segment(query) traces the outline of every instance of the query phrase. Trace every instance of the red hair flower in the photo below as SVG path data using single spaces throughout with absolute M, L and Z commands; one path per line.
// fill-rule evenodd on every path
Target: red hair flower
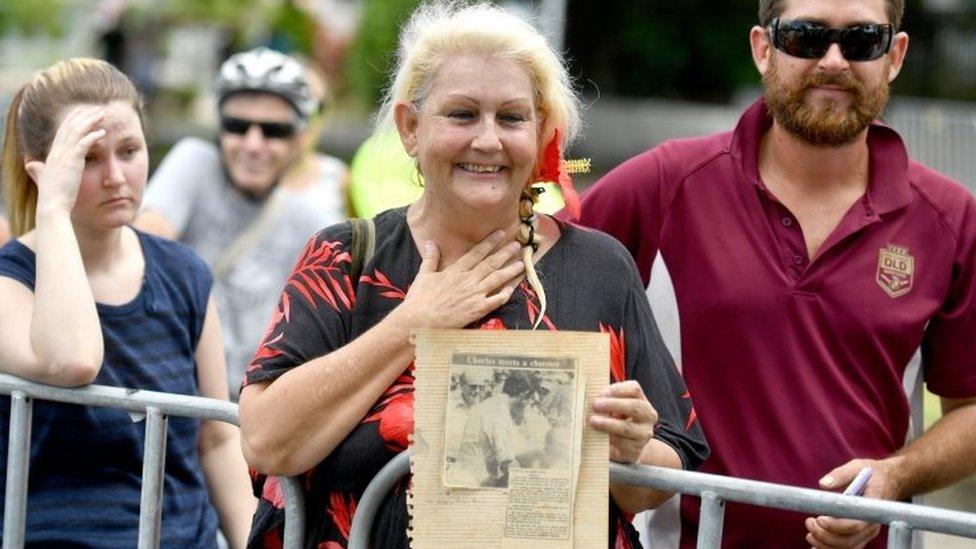
M 564 201 L 572 219 L 578 222 L 580 215 L 580 201 L 567 170 L 565 161 L 562 152 L 562 132 L 561 128 L 555 128 L 553 137 L 544 148 L 540 165 L 539 181 L 548 182 L 553 182 L 559 185 Z

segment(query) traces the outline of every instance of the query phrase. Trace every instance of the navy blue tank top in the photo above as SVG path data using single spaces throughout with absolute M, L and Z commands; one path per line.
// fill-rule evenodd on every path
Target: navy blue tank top
M 34 401 L 26 526 L 27 546 L 129 548 L 137 546 L 145 422 L 123 410 Z M 104 341 L 104 361 L 95 384 L 192 395 L 199 394 L 194 354 L 203 326 L 212 277 L 206 265 L 186 246 L 137 231 L 145 261 L 145 277 L 139 294 L 129 303 L 117 306 L 97 304 Z M 217 516 L 209 499 L 197 450 L 199 420 L 170 416 L 168 425 L 162 522 L 161 547 L 215 548 Z M 33 291 L 36 273 L 34 252 L 15 240 L 0 248 L 0 276 L 16 279 Z M 6 480 L 10 398 L 6 396 L 0 398 L 0 511 L 4 505 L 2 495 Z

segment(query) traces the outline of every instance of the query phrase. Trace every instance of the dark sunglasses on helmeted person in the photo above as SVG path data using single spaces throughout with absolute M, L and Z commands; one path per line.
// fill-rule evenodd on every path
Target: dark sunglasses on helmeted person
M 243 135 L 247 133 L 252 126 L 257 126 L 265 138 L 272 139 L 285 139 L 293 137 L 297 132 L 298 129 L 296 123 L 286 122 L 273 122 L 257 121 L 227 116 L 222 116 L 220 122 L 220 127 L 222 131 L 237 135 Z
M 887 53 L 891 47 L 894 29 L 890 23 L 860 23 L 844 28 L 833 28 L 817 22 L 801 20 L 785 21 L 775 18 L 768 28 L 773 47 L 791 56 L 806 59 L 819 59 L 826 54 L 832 44 L 838 44 L 845 60 L 859 62 L 875 60 Z

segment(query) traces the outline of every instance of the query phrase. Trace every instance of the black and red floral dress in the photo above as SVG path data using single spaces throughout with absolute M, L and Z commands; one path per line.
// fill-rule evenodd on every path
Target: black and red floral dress
M 563 235 L 535 265 L 547 294 L 548 307 L 539 329 L 609 332 L 611 339 L 611 380 L 637 379 L 660 416 L 654 436 L 675 448 L 687 469 L 695 468 L 706 458 L 708 450 L 687 390 L 660 337 L 633 261 L 627 251 L 609 236 L 558 221 Z M 357 283 L 349 279 L 351 226 L 347 223 L 326 228 L 310 240 L 288 281 L 264 339 L 246 373 L 244 384 L 272 381 L 291 369 L 338 349 L 380 321 L 403 300 L 422 262 L 406 220 L 405 207 L 381 213 L 376 218 L 376 249 Z M 413 380 L 411 364 L 384 393 L 361 422 L 327 458 L 304 475 L 307 517 L 306 546 L 327 549 L 346 548 L 352 518 L 362 492 L 381 467 L 408 446 L 408 436 L 413 430 Z M 252 528 L 249 547 L 280 547 L 283 529 L 284 499 L 277 479 L 255 476 L 254 487 L 261 499 Z M 387 495 L 374 524 L 374 548 L 408 548 L 405 482 Z M 477 329 L 530 329 L 539 313 L 539 303 L 530 287 L 524 282 L 505 305 L 469 327 Z M 610 547 L 621 548 L 640 546 L 629 518 L 611 502 Z

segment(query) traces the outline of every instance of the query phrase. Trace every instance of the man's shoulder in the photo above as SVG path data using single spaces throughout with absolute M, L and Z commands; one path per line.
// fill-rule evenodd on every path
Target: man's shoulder
M 913 189 L 935 212 L 947 224 L 954 235 L 958 236 L 964 230 L 973 232 L 976 228 L 967 226 L 973 221 L 972 216 L 976 210 L 976 201 L 972 192 L 960 183 L 950 177 L 915 160 L 909 160 L 908 167 L 908 180 Z
M 727 131 L 698 137 L 670 139 L 630 159 L 613 171 L 611 175 L 631 179 L 636 176 L 650 176 L 659 175 L 665 178 L 667 183 L 674 183 L 730 154 L 733 131 Z
M 177 142 L 167 153 L 149 181 L 146 200 L 151 204 L 175 193 L 182 199 L 187 198 L 186 193 L 187 188 L 196 188 L 207 187 L 220 188 L 224 181 L 224 173 L 221 167 L 219 151 L 216 144 L 197 137 L 186 137 Z
M 213 179 L 214 174 L 220 174 L 222 179 L 223 172 L 220 167 L 220 153 L 215 143 L 196 137 L 185 137 L 174 144 L 164 157 L 160 166 L 151 179 L 151 184 L 161 178 L 187 178 L 204 181 Z
M 910 184 L 921 192 L 929 194 L 936 198 L 946 198 L 953 200 L 971 196 L 971 192 L 959 182 L 949 176 L 930 167 L 914 159 L 910 159 L 908 163 L 908 175 Z
M 693 171 L 719 157 L 729 154 L 733 132 L 727 131 L 696 137 L 668 139 L 646 153 L 656 156 L 658 162 L 664 165 L 670 172 L 678 174 Z
M 725 153 L 729 151 L 733 134 L 733 130 L 728 130 L 701 136 L 669 139 L 663 142 L 652 150 L 658 149 L 663 154 L 667 154 L 676 159 L 693 161 L 702 159 L 704 157 Z
M 182 139 L 175 143 L 167 156 L 185 156 L 190 158 L 219 160 L 219 152 L 216 144 L 198 137 L 190 136 Z

